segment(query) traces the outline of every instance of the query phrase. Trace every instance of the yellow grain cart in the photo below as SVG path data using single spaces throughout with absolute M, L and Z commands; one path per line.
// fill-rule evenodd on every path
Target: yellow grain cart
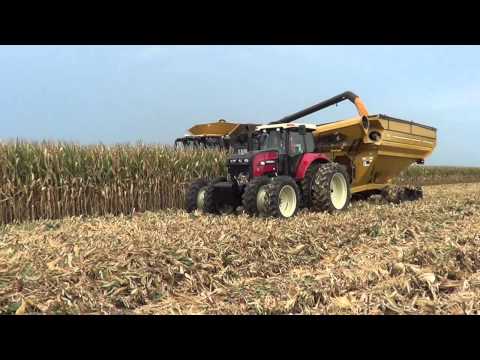
M 430 156 L 436 145 L 436 129 L 432 127 L 379 114 L 380 115 L 365 115 L 328 124 L 319 125 L 313 133 L 316 140 L 318 151 L 327 154 L 330 159 L 345 166 L 351 178 L 351 192 L 355 193 L 373 190 L 380 190 L 391 183 L 393 179 L 413 163 L 423 163 L 426 157 Z
M 436 145 L 437 133 L 435 128 L 414 122 L 404 120 L 381 114 L 371 116 L 359 96 L 352 92 L 348 91 L 320 103 L 271 123 L 269 125 L 289 124 L 303 117 L 343 101 L 348 100 L 354 104 L 359 115 L 349 119 L 316 125 L 313 135 L 316 143 L 316 152 L 323 153 L 332 161 L 343 165 L 350 176 L 352 194 L 364 192 L 368 194 L 375 193 L 389 185 L 400 173 L 413 163 L 423 164 L 425 159 L 432 153 Z

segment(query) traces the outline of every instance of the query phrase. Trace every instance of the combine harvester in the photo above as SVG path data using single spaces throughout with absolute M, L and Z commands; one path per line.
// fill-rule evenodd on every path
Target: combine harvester
M 431 154 L 436 145 L 436 129 L 428 126 L 383 115 L 369 115 L 365 106 L 359 97 L 351 92 L 345 92 L 330 99 L 266 125 L 258 126 L 249 138 L 249 153 L 228 156 L 228 178 L 218 178 L 214 180 L 198 179 L 191 184 L 186 197 L 186 207 L 189 212 L 199 209 L 206 213 L 218 213 L 242 207 L 248 214 L 286 218 L 293 217 L 301 206 L 316 211 L 338 212 L 347 208 L 353 195 L 362 198 L 375 194 L 381 194 L 389 201 L 415 200 L 423 196 L 420 188 L 398 187 L 390 186 L 392 179 L 413 163 L 423 164 L 425 158 Z M 349 100 L 356 106 L 359 116 L 349 119 L 319 125 L 291 123 L 296 120 L 345 100 Z
M 247 150 L 249 136 L 253 133 L 258 124 L 239 124 L 227 122 L 221 118 L 218 122 L 196 125 L 189 129 L 188 128 L 189 134 L 175 140 L 174 146 L 176 149 L 181 148 L 186 148 L 190 147 L 197 148 L 203 148 L 232 149 L 236 152 L 241 151 L 241 149 Z

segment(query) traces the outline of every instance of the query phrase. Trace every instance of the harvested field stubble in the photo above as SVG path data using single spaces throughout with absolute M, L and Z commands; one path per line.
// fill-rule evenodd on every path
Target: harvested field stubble
M 480 183 L 426 187 L 424 200 L 397 205 L 381 203 L 374 200 L 354 202 L 348 211 L 335 215 L 305 212 L 289 220 L 261 219 L 244 216 L 199 216 L 178 210 L 105 218 L 71 218 L 60 221 L 40 222 L 4 226 L 0 231 L 0 313 L 46 313 L 219 314 L 287 314 L 291 313 L 314 314 L 480 314 Z

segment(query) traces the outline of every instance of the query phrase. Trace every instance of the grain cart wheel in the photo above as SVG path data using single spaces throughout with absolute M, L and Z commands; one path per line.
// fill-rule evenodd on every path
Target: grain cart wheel
M 404 201 L 414 201 L 419 199 L 423 197 L 423 192 L 421 187 L 410 187 L 390 186 L 386 186 L 382 191 L 382 195 L 387 202 L 398 204 Z
M 404 195 L 405 195 L 407 201 L 415 201 L 420 199 L 423 198 L 423 191 L 422 187 L 418 186 L 416 187 L 406 187 L 404 191 Z
M 312 185 L 312 197 L 313 209 L 320 211 L 334 212 L 343 210 L 348 207 L 351 199 L 351 192 L 349 178 L 344 166 L 333 162 L 329 163 L 321 164 L 318 170 Z
M 186 210 L 190 213 L 196 210 L 196 209 L 203 210 L 204 204 L 205 193 L 208 186 L 207 180 L 203 179 L 198 179 L 191 183 L 190 187 L 188 189 L 186 196 Z
M 370 197 L 375 196 L 373 195 L 378 195 L 381 193 L 377 190 L 371 190 L 369 191 L 365 191 L 353 194 L 352 193 L 351 201 L 366 201 L 370 199 Z
M 242 196 L 242 202 L 245 212 L 251 216 L 260 214 L 261 210 L 265 210 L 263 208 L 265 193 L 265 186 L 271 182 L 271 178 L 264 176 L 255 178 L 246 185 L 244 192 Z M 260 209 L 258 208 L 260 204 Z
M 264 203 L 260 207 L 261 212 L 267 216 L 270 216 L 280 218 L 289 218 L 295 215 L 299 207 L 300 199 L 300 190 L 297 184 L 291 177 L 285 176 L 280 176 L 273 179 L 271 183 L 265 186 L 265 192 Z
M 218 214 L 219 210 L 215 201 L 214 195 L 215 187 L 214 189 L 214 184 L 221 182 L 227 181 L 228 180 L 224 177 L 216 177 L 210 182 L 206 188 L 204 198 L 204 205 L 203 210 L 205 213 Z
M 313 163 L 307 170 L 304 176 L 304 178 L 301 182 L 302 202 L 302 207 L 308 208 L 312 207 L 312 185 L 316 174 L 321 163 Z

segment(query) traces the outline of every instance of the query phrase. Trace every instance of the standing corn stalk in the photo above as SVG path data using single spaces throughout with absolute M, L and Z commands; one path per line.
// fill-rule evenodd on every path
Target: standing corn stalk
M 107 146 L 103 145 L 83 146 L 75 144 L 45 142 L 35 143 L 17 141 L 0 144 L 0 223 L 6 223 L 29 220 L 62 218 L 66 216 L 120 214 L 129 214 L 133 211 L 159 210 L 167 208 L 181 208 L 183 203 L 184 186 L 193 178 L 200 176 L 215 176 L 222 173 L 226 154 L 220 151 L 187 149 L 176 151 L 169 147 L 158 145 L 121 145 Z

